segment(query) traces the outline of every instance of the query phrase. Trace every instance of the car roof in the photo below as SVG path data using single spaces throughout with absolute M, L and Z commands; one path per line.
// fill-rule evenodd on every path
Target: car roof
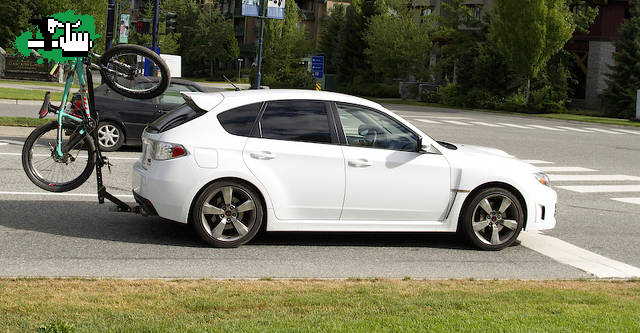
M 207 92 L 183 92 L 183 95 L 190 99 L 199 107 L 204 110 L 210 111 L 220 104 L 225 106 L 219 110 L 221 111 L 238 106 L 267 101 L 280 100 L 315 100 L 339 102 L 356 104 L 366 106 L 377 109 L 382 109 L 381 105 L 366 99 L 349 95 L 333 92 L 309 90 L 283 89 L 263 89 L 259 90 L 243 90 L 237 91 Z

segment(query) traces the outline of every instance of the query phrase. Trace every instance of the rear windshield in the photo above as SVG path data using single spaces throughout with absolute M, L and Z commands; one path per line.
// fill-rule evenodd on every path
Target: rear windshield
M 180 105 L 176 107 L 171 111 L 163 115 L 148 125 L 147 130 L 152 133 L 157 133 L 164 132 L 171 129 L 186 123 L 206 113 L 207 112 L 199 108 L 189 100 L 188 102 Z

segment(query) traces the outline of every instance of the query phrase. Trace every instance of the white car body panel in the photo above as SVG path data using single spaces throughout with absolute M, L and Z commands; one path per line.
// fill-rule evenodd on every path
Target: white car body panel
M 462 145 L 456 151 L 443 147 L 413 125 L 374 102 L 351 96 L 327 92 L 288 90 L 256 90 L 252 91 L 211 93 L 183 93 L 207 113 L 180 126 L 158 134 L 144 132 L 144 138 L 182 144 L 190 154 L 168 161 L 153 161 L 146 169 L 142 163 L 143 156 L 134 164 L 133 191 L 152 202 L 159 216 L 184 223 L 188 223 L 191 206 L 199 191 L 212 182 L 225 178 L 241 179 L 253 185 L 265 199 L 267 231 L 312 231 L 451 232 L 456 230 L 461 210 L 471 191 L 487 183 L 503 183 L 517 189 L 526 203 L 526 230 L 552 229 L 556 223 L 554 215 L 557 196 L 554 190 L 539 183 L 533 176 L 537 169 L 497 149 Z M 226 132 L 217 119 L 217 114 L 239 106 L 264 101 L 285 99 L 323 100 L 356 104 L 375 109 L 395 119 L 422 137 L 423 144 L 431 146 L 442 154 L 413 153 L 325 144 L 315 144 L 236 136 Z M 349 160 L 370 159 L 371 167 L 349 167 Z M 264 160 L 250 156 L 265 151 L 276 155 L 276 159 Z M 377 196 L 384 188 L 390 188 L 384 194 Z M 413 196 L 401 195 L 406 191 L 410 191 Z M 438 190 L 429 191 L 429 183 Z M 544 205 L 546 218 L 541 218 Z M 389 164 L 381 164 L 386 157 Z

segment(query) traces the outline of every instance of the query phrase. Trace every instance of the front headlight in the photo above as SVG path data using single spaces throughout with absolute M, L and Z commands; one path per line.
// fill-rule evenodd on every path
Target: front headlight
M 550 181 L 549 177 L 545 173 L 539 172 L 537 173 L 534 174 L 534 175 L 538 182 L 544 185 L 549 186 L 550 186 Z

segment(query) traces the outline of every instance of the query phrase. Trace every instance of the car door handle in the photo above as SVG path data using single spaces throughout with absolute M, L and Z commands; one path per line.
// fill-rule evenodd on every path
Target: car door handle
M 368 167 L 372 165 L 373 164 L 366 159 L 358 159 L 356 160 L 350 160 L 348 161 L 348 165 L 352 167 Z
M 276 155 L 268 151 L 263 151 L 259 152 L 253 152 L 249 154 L 252 158 L 260 160 L 270 160 L 275 158 L 277 156 Z

